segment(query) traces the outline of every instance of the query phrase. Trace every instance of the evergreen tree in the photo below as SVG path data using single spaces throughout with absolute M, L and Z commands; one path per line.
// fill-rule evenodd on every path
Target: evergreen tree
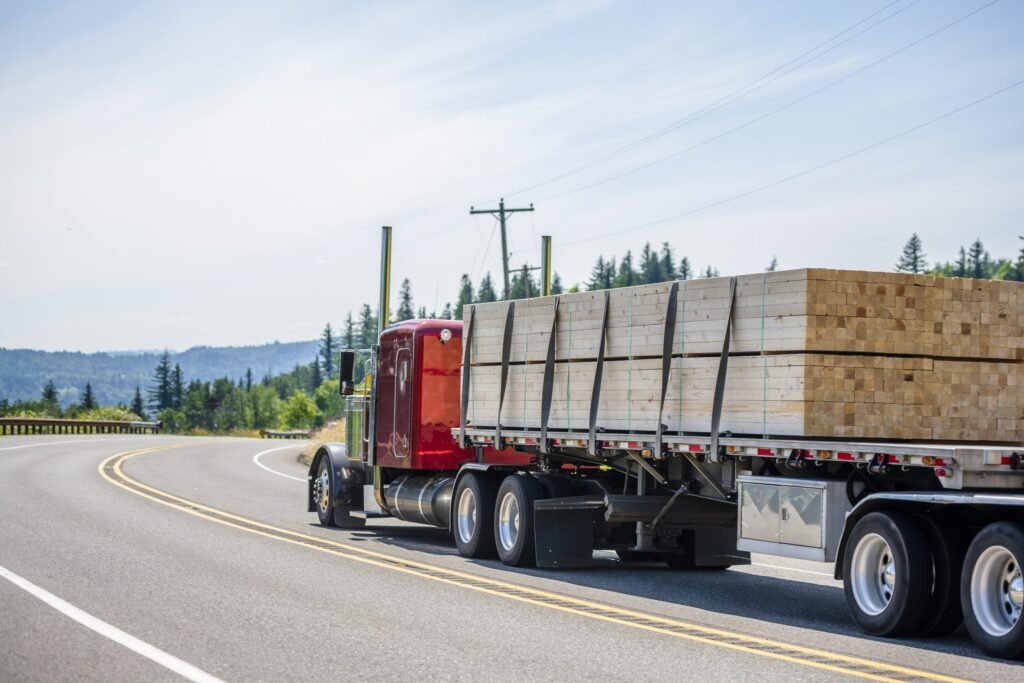
M 324 377 L 321 371 L 321 366 L 319 359 L 315 359 L 311 365 L 311 390 L 314 391 L 323 383 Z
M 587 286 L 588 291 L 609 289 L 613 287 L 617 271 L 614 259 L 607 261 L 600 255 L 592 271 L 591 278 Z
M 343 348 L 351 350 L 355 348 L 356 338 L 355 325 L 351 311 L 350 310 L 347 314 L 343 330 L 342 338 Z
M 774 254 L 769 265 L 766 269 L 766 272 L 776 272 L 778 268 L 778 260 Z
M 1024 282 L 1024 246 L 1022 246 L 1016 262 L 1011 271 L 1011 275 L 1010 279 L 1020 282 Z M 1024 240 L 1024 236 L 1019 236 L 1020 240 Z
M 967 272 L 969 277 L 976 278 L 985 278 L 989 267 L 991 263 L 990 255 L 985 251 L 982 241 L 978 237 L 971 245 L 967 257 Z
M 183 373 L 180 365 L 176 362 L 171 379 L 171 407 L 175 409 L 180 409 L 182 404 L 184 388 Z
M 964 247 L 960 247 L 958 258 L 953 270 L 953 276 L 963 278 L 968 276 L 968 266 L 967 255 Z
M 628 249 L 618 266 L 618 271 L 613 281 L 612 287 L 628 287 L 637 284 L 638 276 L 633 266 L 633 260 L 631 252 Z
M 640 271 L 640 284 L 650 284 L 663 281 L 661 262 L 658 256 L 651 248 L 650 243 L 646 243 L 641 253 L 639 273 Z
M 468 274 L 462 274 L 460 281 L 460 285 L 457 299 L 454 310 L 454 318 L 461 320 L 464 318 L 464 306 L 473 303 L 473 295 L 474 295 L 472 283 Z
M 141 419 L 146 420 L 147 416 L 144 408 L 144 404 L 140 388 L 137 384 L 135 393 L 131 403 L 131 407 L 130 408 L 131 412 L 140 417 Z
M 681 260 L 677 274 L 678 279 L 683 280 L 688 280 L 692 278 L 693 274 L 691 265 L 688 258 L 684 256 Z
M 49 379 L 43 388 L 41 396 L 46 412 L 53 415 L 58 415 L 60 411 L 59 408 L 59 395 L 53 380 Z
M 509 299 L 523 299 L 540 295 L 539 287 L 534 280 L 531 272 L 527 264 L 523 264 L 521 268 L 513 276 L 510 284 L 511 290 Z
M 164 351 L 154 372 L 154 384 L 148 391 L 149 403 L 156 413 L 173 407 L 172 390 L 172 377 L 173 371 L 170 364 L 170 357 L 168 352 Z
M 441 314 L 441 319 L 448 320 L 453 320 L 453 312 L 452 307 L 450 302 L 445 304 L 445 306 Z
M 701 275 L 701 278 L 712 278 L 719 277 L 719 273 L 718 269 L 713 267 L 709 265 Z
M 95 410 L 98 407 L 91 384 L 91 382 L 87 382 L 84 389 L 80 404 L 83 411 Z
M 672 249 L 668 242 L 664 242 L 661 251 L 661 274 L 664 281 L 669 281 L 677 279 L 677 276 Z
M 319 348 L 319 356 L 324 378 L 331 379 L 334 377 L 336 369 L 336 361 L 338 340 L 335 336 L 329 321 L 321 333 Z M 319 387 L 319 382 L 315 385 Z
M 420 306 L 416 314 L 416 318 L 420 319 L 424 319 L 433 318 L 434 316 L 428 314 L 425 306 Z
M 481 281 L 476 299 L 477 302 L 484 303 L 497 301 L 497 297 L 492 278 L 490 273 L 488 272 Z
M 559 275 L 556 271 L 553 275 L 551 291 L 553 295 L 563 294 L 563 286 Z
M 415 315 L 411 291 L 411 281 L 406 277 L 401 284 L 399 294 L 399 304 L 396 311 L 396 322 L 413 319 Z
M 896 270 L 900 272 L 917 274 L 925 272 L 927 265 L 922 247 L 922 242 L 915 231 L 904 246 L 902 254 L 896 265 Z
M 372 310 L 368 304 L 364 304 L 361 309 L 359 319 L 359 324 L 358 341 L 360 349 L 368 349 L 376 342 L 377 328 L 376 316 L 374 316 Z
M 251 368 L 247 368 L 245 379 L 245 388 L 247 392 L 251 391 L 253 383 L 253 374 Z

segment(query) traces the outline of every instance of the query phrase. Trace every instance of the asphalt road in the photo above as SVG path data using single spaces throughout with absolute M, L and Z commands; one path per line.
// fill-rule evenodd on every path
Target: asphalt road
M 0 681 L 90 681 L 191 680 L 554 680 L 833 680 L 841 673 L 772 654 L 770 646 L 761 652 L 667 632 L 640 617 L 673 620 L 704 628 L 970 680 L 1024 680 L 1023 667 L 982 657 L 962 631 L 942 640 L 882 640 L 857 632 L 847 614 L 840 585 L 829 577 L 831 566 L 758 556 L 753 566 L 721 572 L 678 572 L 651 565 L 624 565 L 603 553 L 587 571 L 513 570 L 496 563 L 461 559 L 442 531 L 387 520 L 357 531 L 322 529 L 305 509 L 305 470 L 295 459 L 303 444 L 236 439 L 191 439 L 167 436 L 39 437 L 0 438 Z M 547 604 L 436 577 L 452 570 L 474 577 L 591 602 L 638 616 L 634 619 L 606 619 Z M 111 483 L 97 468 L 113 454 L 164 445 L 180 446 L 140 454 L 123 462 L 123 474 L 153 490 L 148 498 Z M 238 523 L 210 520 L 203 505 L 234 514 Z M 161 505 L 157 490 L 192 502 Z M 282 532 L 260 532 L 252 521 L 274 526 Z M 289 531 L 313 540 L 280 540 Z M 334 543 L 317 549 L 318 538 Z

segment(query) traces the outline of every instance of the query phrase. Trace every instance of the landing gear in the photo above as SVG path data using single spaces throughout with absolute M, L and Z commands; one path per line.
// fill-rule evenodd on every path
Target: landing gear
M 874 512 L 858 521 L 850 536 L 844 557 L 844 590 L 849 611 L 860 627 L 868 633 L 883 636 L 909 635 L 918 631 L 927 616 L 932 590 L 932 557 L 922 529 L 912 516 L 898 512 Z
M 1010 522 L 997 522 L 987 526 L 975 537 L 968 550 L 964 563 L 960 591 L 966 626 L 973 640 L 989 656 L 1004 658 L 1018 658 L 1024 655 L 1024 619 L 1021 614 L 1024 607 L 1024 577 L 1021 564 L 1024 559 L 1024 525 Z
M 455 490 L 453 503 L 455 507 L 453 530 L 459 552 L 463 557 L 480 558 L 492 558 L 496 555 L 494 528 L 495 503 L 497 496 L 497 485 L 493 477 L 487 473 L 470 471 L 460 478 Z

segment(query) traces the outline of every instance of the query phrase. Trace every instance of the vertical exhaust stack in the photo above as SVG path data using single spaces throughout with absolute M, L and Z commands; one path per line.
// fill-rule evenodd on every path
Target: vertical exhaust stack
M 541 271 L 541 284 L 542 296 L 548 297 L 552 294 L 552 280 L 553 276 L 552 263 L 552 236 L 542 235 L 541 256 L 542 260 Z
M 378 310 L 377 339 L 387 326 L 389 318 L 391 267 L 392 226 L 382 226 L 380 281 L 380 296 Z
M 381 258 L 380 267 L 380 295 L 378 307 L 377 338 L 372 346 L 370 362 L 372 377 L 370 389 L 369 422 L 368 427 L 369 441 L 368 445 L 367 462 L 372 468 L 371 480 L 367 485 L 373 487 L 373 495 L 379 506 L 383 507 L 383 500 L 381 496 L 379 467 L 377 467 L 376 450 L 377 396 L 378 385 L 376 373 L 380 335 L 387 326 L 389 315 L 391 267 L 392 226 L 382 226 Z

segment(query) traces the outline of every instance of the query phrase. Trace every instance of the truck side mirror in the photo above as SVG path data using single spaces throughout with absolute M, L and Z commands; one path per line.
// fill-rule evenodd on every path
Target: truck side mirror
M 354 378 L 355 351 L 341 351 L 339 359 L 339 391 L 340 395 L 345 396 L 352 395 L 354 390 L 353 382 Z

